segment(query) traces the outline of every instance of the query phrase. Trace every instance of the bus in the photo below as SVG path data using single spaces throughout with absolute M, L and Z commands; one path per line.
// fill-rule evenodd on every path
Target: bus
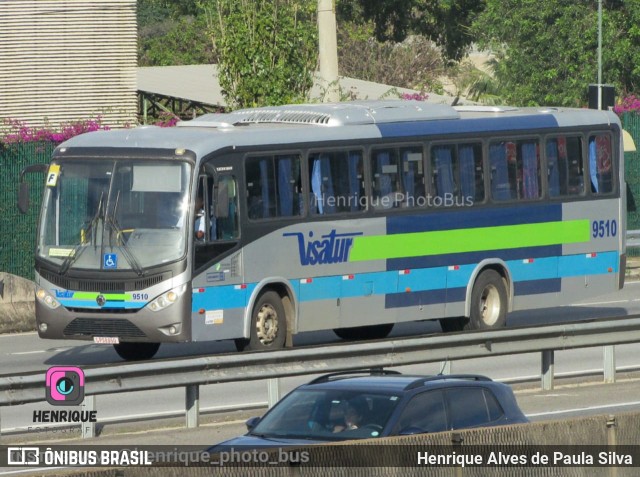
M 292 346 L 294 334 L 331 329 L 342 339 L 385 338 L 396 323 L 438 319 L 443 331 L 488 330 L 505 326 L 508 312 L 561 305 L 624 287 L 626 211 L 622 129 L 614 112 L 584 109 L 453 106 L 416 101 L 387 100 L 267 107 L 204 115 L 169 128 L 149 126 L 84 134 L 60 144 L 46 167 L 31 166 L 22 172 L 46 172 L 35 254 L 36 312 L 38 334 L 45 339 L 77 339 L 109 344 L 126 360 L 150 359 L 162 343 L 234 340 L 238 350 L 269 350 Z M 19 197 L 20 210 L 28 209 L 28 188 L 22 180 Z

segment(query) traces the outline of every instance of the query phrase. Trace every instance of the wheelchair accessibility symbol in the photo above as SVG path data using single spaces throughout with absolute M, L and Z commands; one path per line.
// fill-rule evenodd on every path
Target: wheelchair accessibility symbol
M 113 269 L 117 268 L 117 254 L 104 254 L 103 259 L 103 268 L 108 269 Z

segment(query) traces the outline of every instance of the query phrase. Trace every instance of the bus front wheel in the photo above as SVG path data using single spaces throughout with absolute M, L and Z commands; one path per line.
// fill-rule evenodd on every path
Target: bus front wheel
M 159 349 L 160 343 L 138 342 L 125 342 L 113 345 L 116 352 L 119 356 L 125 360 L 130 361 L 147 360 L 152 358 Z
M 476 330 L 496 329 L 506 326 L 507 305 L 508 299 L 506 283 L 502 276 L 497 271 L 489 269 L 483 272 L 479 275 L 472 290 L 471 298 L 470 317 L 465 329 Z
M 238 351 L 250 350 L 251 351 L 260 351 L 280 349 L 284 347 L 287 332 L 286 325 L 286 315 L 280 295 L 274 291 L 268 291 L 261 295 L 254 307 L 252 314 L 250 335 L 250 339 L 242 338 L 234 340 Z

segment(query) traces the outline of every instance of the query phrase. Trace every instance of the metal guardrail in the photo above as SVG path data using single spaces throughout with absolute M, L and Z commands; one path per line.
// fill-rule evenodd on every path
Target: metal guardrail
M 626 237 L 626 246 L 629 247 L 640 247 L 640 230 L 627 230 Z
M 554 350 L 604 346 L 604 379 L 612 383 L 615 379 L 615 359 L 613 345 L 640 342 L 640 315 L 612 319 L 548 326 L 461 333 L 313 347 L 256 353 L 244 353 L 110 365 L 85 369 L 85 392 L 90 410 L 96 395 L 177 387 L 186 387 L 185 407 L 187 427 L 197 427 L 199 423 L 199 386 L 209 384 L 266 379 L 341 371 L 358 368 L 385 367 L 537 352 L 541 352 L 541 383 L 543 389 L 552 389 L 554 374 Z M 42 372 L 0 377 L 0 407 L 44 401 Z M 270 387 L 270 394 L 277 399 L 277 382 Z M 96 430 L 88 430 L 88 437 Z

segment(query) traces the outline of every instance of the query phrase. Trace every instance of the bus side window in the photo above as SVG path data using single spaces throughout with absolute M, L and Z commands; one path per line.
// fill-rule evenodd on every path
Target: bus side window
M 579 137 L 573 137 L 560 136 L 548 139 L 546 145 L 548 186 L 550 197 L 568 196 L 575 195 L 582 195 L 584 187 L 584 171 L 582 155 L 581 140 Z
M 239 234 L 238 227 L 238 223 L 237 190 L 235 177 L 228 175 L 224 175 L 219 178 L 216 197 L 214 200 L 214 215 L 212 219 L 211 229 L 212 229 L 211 235 L 212 239 L 228 240 L 237 238 Z
M 309 154 L 309 180 L 311 189 L 310 200 L 310 210 L 312 214 L 324 215 L 347 212 L 355 212 L 365 209 L 365 204 L 361 201 L 364 196 L 362 152 L 358 150 L 352 151 L 334 151 Z
M 612 153 L 611 138 L 609 134 L 598 134 L 589 136 L 589 161 L 591 184 L 592 193 L 600 194 L 607 194 L 613 192 Z

